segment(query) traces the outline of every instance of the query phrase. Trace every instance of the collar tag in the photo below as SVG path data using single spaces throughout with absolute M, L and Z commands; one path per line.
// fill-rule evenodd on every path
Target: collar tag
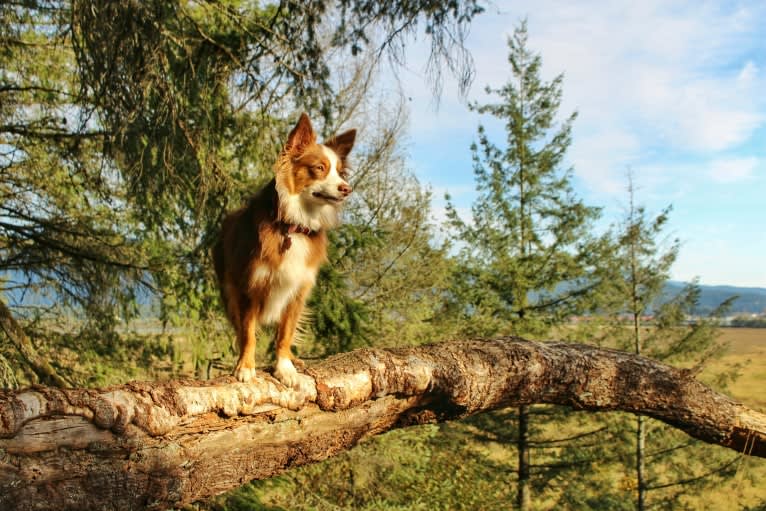
M 282 245 L 280 250 L 283 252 L 289 249 L 292 244 L 292 240 L 289 234 L 294 234 L 296 233 L 306 235 L 310 235 L 314 232 L 309 227 L 300 225 L 292 224 L 287 224 L 283 223 L 282 231 L 284 236 Z

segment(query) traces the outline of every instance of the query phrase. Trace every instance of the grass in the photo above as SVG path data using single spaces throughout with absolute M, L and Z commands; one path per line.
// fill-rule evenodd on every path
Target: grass
M 710 363 L 706 373 L 736 370 L 740 375 L 734 382 L 730 384 L 726 392 L 730 396 L 746 405 L 762 412 L 766 412 L 766 329 L 746 328 L 722 328 L 721 340 L 729 344 L 729 350 L 723 357 Z
M 727 386 L 726 394 L 752 408 L 766 413 L 766 329 L 746 328 L 722 328 L 721 339 L 729 345 L 729 350 L 723 357 L 711 362 L 705 372 L 709 373 L 735 370 L 740 376 Z M 711 509 L 731 510 L 742 509 L 742 504 L 753 505 L 766 502 L 766 460 L 743 457 L 739 466 L 735 478 L 705 496 Z

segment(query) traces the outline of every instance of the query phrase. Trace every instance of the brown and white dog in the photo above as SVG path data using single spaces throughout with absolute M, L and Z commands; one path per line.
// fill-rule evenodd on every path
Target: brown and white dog
M 275 376 L 288 387 L 303 389 L 313 381 L 296 371 L 291 346 L 307 298 L 314 285 L 320 265 L 326 260 L 327 230 L 338 224 L 340 207 L 352 190 L 346 179 L 346 159 L 354 144 L 356 130 L 350 130 L 318 144 L 308 117 L 304 112 L 291 133 L 275 164 L 275 178 L 249 200 L 245 206 L 227 215 L 223 222 L 220 238 L 213 250 L 214 265 L 227 315 L 237 333 L 239 357 L 234 373 L 239 381 L 250 381 L 255 375 L 255 353 L 256 333 L 261 325 L 277 324 Z

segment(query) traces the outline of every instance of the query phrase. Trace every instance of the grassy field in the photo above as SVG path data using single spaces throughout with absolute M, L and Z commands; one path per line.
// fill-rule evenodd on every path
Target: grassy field
M 711 362 L 709 370 L 716 372 L 736 370 L 740 375 L 729 387 L 727 394 L 740 402 L 760 411 L 766 412 L 766 329 L 744 328 L 723 328 L 721 339 L 729 344 L 729 350 L 721 359 Z
M 766 329 L 736 328 L 723 328 L 721 339 L 729 344 L 729 350 L 724 356 L 710 364 L 708 371 L 718 372 L 735 370 L 740 376 L 726 389 L 726 394 L 748 406 L 766 413 Z M 766 460 L 743 457 L 734 480 L 729 482 L 707 496 L 711 509 L 732 510 L 755 506 L 766 501 Z

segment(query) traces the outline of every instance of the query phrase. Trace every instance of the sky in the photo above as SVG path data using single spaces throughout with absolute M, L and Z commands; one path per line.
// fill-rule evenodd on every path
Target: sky
M 562 116 L 578 111 L 566 164 L 573 166 L 575 191 L 587 204 L 604 208 L 601 229 L 619 220 L 625 211 L 628 168 L 637 186 L 637 201 L 653 215 L 672 204 L 668 236 L 681 239 L 681 252 L 670 277 L 684 282 L 699 277 L 701 284 L 766 287 L 766 2 L 645 0 L 641 1 L 594 1 L 540 0 L 532 1 L 497 1 L 473 22 L 466 45 L 475 59 L 476 75 L 467 100 L 486 102 L 485 86 L 500 87 L 511 77 L 507 59 L 507 38 L 523 17 L 528 20 L 529 48 L 542 56 L 544 80 L 564 73 Z M 469 147 L 475 139 L 479 123 L 486 125 L 491 140 L 502 147 L 505 135 L 501 125 L 491 119 L 469 111 L 453 80 L 447 79 L 437 105 L 424 77 L 426 46 L 422 39 L 407 51 L 407 68 L 399 77 L 409 104 L 410 125 L 406 144 L 413 172 L 434 191 L 433 211 L 437 220 L 444 217 L 444 192 L 449 192 L 460 212 L 467 216 L 475 193 Z

